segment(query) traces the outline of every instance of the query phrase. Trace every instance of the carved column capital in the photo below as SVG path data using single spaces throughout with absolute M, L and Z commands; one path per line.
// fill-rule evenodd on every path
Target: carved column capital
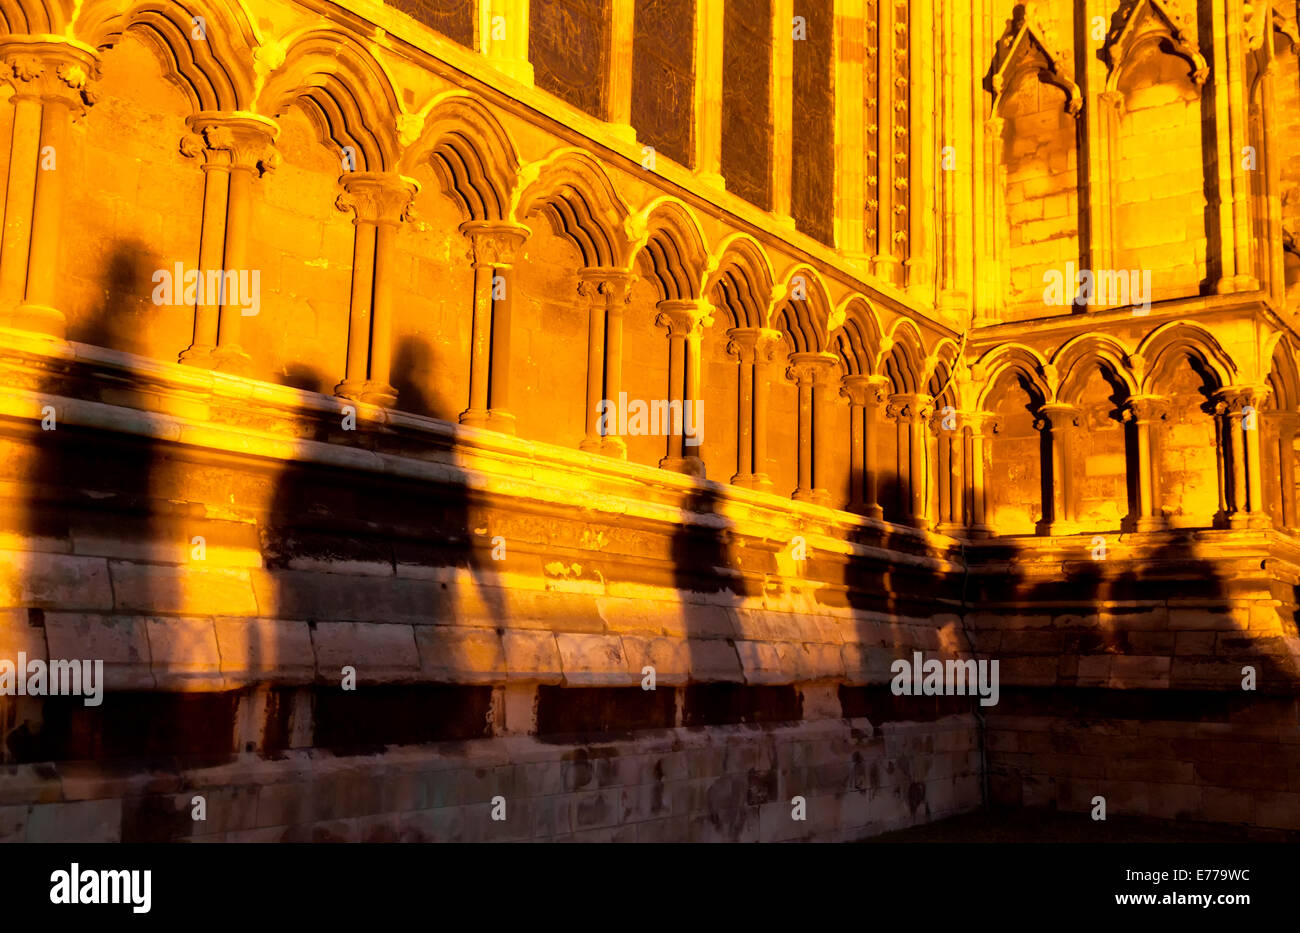
M 1162 397 L 1147 395 L 1145 396 L 1132 396 L 1125 402 L 1121 412 L 1121 416 L 1123 421 L 1141 425 L 1165 419 L 1168 413 L 1168 400 Z
M 51 103 L 66 106 L 78 117 L 96 100 L 95 84 L 99 74 L 100 57 L 95 49 L 79 41 L 51 36 L 0 41 L 0 79 L 13 85 L 16 99 L 37 99 L 43 104 Z
M 656 326 L 667 328 L 670 336 L 698 336 L 703 332 L 703 328 L 712 323 L 711 313 L 713 309 L 706 301 L 688 300 L 663 300 L 656 304 Z
M 274 170 L 279 164 L 279 155 L 274 146 L 279 126 L 273 121 L 258 114 L 243 112 L 202 111 L 185 119 L 190 131 L 180 140 L 180 150 L 186 157 L 203 159 L 205 169 L 244 170 L 260 176 Z
M 413 201 L 420 188 L 419 183 L 413 179 L 393 173 L 347 173 L 338 180 L 343 189 L 336 199 L 335 206 L 341 211 L 354 211 L 354 223 L 395 226 L 403 221 L 410 220 Z
M 1272 390 L 1266 385 L 1233 385 L 1220 388 L 1214 395 L 1214 403 L 1216 412 L 1220 413 L 1239 414 L 1247 407 L 1259 410 Z
M 830 376 L 840 359 L 835 355 L 828 353 L 808 352 L 797 352 L 789 355 L 789 364 L 786 371 L 786 377 L 800 386 L 824 386 L 829 383 Z
M 579 270 L 578 292 L 591 306 L 614 310 L 630 302 L 631 290 L 637 279 L 635 274 L 620 269 L 595 267 Z
M 1040 407 L 1035 425 L 1036 429 L 1055 429 L 1079 426 L 1081 413 L 1077 406 L 1060 403 L 1047 403 Z
M 885 404 L 887 400 L 889 384 L 886 377 L 862 374 L 847 374 L 841 378 L 840 395 L 856 405 L 871 405 L 876 406 Z
M 902 423 L 910 423 L 916 421 L 928 421 L 934 411 L 934 400 L 930 395 L 916 393 L 914 394 L 897 394 L 889 395 L 886 410 L 886 417 L 890 420 Z
M 460 225 L 459 230 L 471 243 L 469 258 L 477 266 L 488 266 L 499 269 L 513 266 L 525 242 L 531 233 L 530 228 L 517 224 L 499 221 L 470 221 Z

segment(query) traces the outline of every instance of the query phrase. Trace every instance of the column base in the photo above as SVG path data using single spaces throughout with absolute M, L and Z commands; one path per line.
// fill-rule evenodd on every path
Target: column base
M 626 443 L 621 436 L 611 435 L 603 438 L 599 449 L 601 453 L 614 458 L 627 460 L 627 450 Z
M 584 438 L 579 444 L 579 450 L 590 453 L 600 453 L 602 450 L 602 437 L 589 437 Z
M 659 468 L 701 478 L 705 477 L 705 470 L 703 461 L 699 457 L 690 456 L 681 458 L 665 457 L 659 461 Z
M 937 533 L 953 537 L 961 535 L 965 532 L 965 527 L 963 524 L 954 522 L 941 522 L 934 529 Z
M 211 355 L 213 362 L 211 369 L 235 375 L 245 375 L 251 367 L 251 357 L 238 346 L 223 347 L 219 346 L 213 350 Z
M 197 346 L 193 345 L 181 352 L 178 357 L 178 363 L 204 369 L 213 369 L 216 362 L 213 358 L 214 346 Z
M 967 536 L 972 539 L 989 539 L 997 536 L 992 526 L 983 523 L 970 525 L 967 530 Z
M 769 492 L 774 489 L 774 484 L 768 474 L 762 472 L 751 474 L 751 483 L 750 488 L 760 491 Z
M 336 397 L 355 402 L 360 402 L 364 391 L 364 382 L 355 380 L 348 380 L 346 379 L 335 386 L 334 393 Z
M 62 340 L 66 334 L 66 319 L 62 312 L 53 307 L 35 304 L 19 304 L 0 315 L 0 326 L 5 326 L 20 330 L 47 335 Z
M 731 485 L 743 488 L 753 488 L 754 478 L 754 474 L 744 473 L 746 474 L 738 473 L 731 477 L 729 481 Z
M 364 383 L 361 402 L 387 408 L 391 408 L 395 405 L 398 393 L 396 389 L 389 384 L 368 380 Z
M 463 425 L 478 428 L 485 427 L 489 424 L 490 414 L 488 410 L 484 409 L 475 409 L 471 408 L 460 413 L 458 417 L 458 422 Z
M 796 501 L 807 502 L 818 505 L 829 505 L 830 501 L 830 497 L 828 491 L 820 488 L 809 490 L 797 490 L 791 494 L 791 498 Z
M 1143 533 L 1163 531 L 1168 529 L 1168 520 L 1162 515 L 1160 516 L 1145 516 L 1126 522 L 1125 530 L 1131 533 Z
M 517 430 L 516 421 L 516 416 L 508 411 L 500 409 L 489 409 L 488 414 L 490 427 L 500 432 L 515 435 Z
M 1041 536 L 1066 536 L 1078 533 L 1079 529 L 1077 522 L 1061 520 L 1063 521 L 1039 522 L 1036 526 L 1036 533 Z

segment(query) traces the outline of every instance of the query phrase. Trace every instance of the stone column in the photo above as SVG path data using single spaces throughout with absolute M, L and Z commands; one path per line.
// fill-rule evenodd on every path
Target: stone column
M 842 376 L 840 392 L 850 403 L 851 496 L 848 509 L 878 520 L 884 516 L 878 501 L 877 419 L 879 408 L 884 402 L 887 382 L 883 377 L 858 374 Z
M 779 332 L 760 328 L 732 328 L 725 333 L 729 339 L 726 351 L 738 360 L 737 425 L 737 472 L 731 479 L 732 484 L 747 488 L 771 488 L 771 481 L 763 468 L 766 456 L 767 372 L 776 343 L 780 338 Z
M 866 141 L 864 113 L 865 5 L 863 0 L 839 0 L 836 4 L 836 53 L 834 59 L 834 97 L 836 132 L 835 241 L 837 248 L 851 254 L 862 254 L 865 246 L 865 226 L 864 207 L 867 196 L 865 190 Z
M 895 280 L 894 232 L 894 146 L 896 141 L 893 131 L 895 88 L 894 84 L 895 54 L 894 5 L 892 0 L 883 0 L 877 4 L 879 22 L 876 34 L 878 46 L 877 59 L 877 152 L 874 196 L 877 206 L 877 254 L 873 260 L 873 272 L 878 278 L 891 283 Z
M 1215 410 L 1222 422 L 1219 463 L 1224 466 L 1227 507 L 1227 523 L 1229 527 L 1267 527 L 1271 524 L 1263 502 L 1262 444 L 1260 438 L 1262 423 L 1262 405 L 1269 391 L 1267 386 L 1227 386 L 1217 392 Z
M 1077 529 L 1072 472 L 1072 453 L 1074 432 L 1079 425 L 1079 412 L 1075 406 L 1063 404 L 1046 404 L 1040 410 L 1040 417 L 1036 426 L 1048 432 L 1051 455 L 1050 463 L 1052 496 L 1049 513 L 1039 524 L 1038 533 L 1046 535 L 1065 535 L 1074 533 Z
M 1212 200 L 1210 206 L 1217 214 L 1219 234 L 1217 246 L 1219 254 L 1207 261 L 1212 274 L 1217 263 L 1220 276 L 1214 287 L 1219 294 L 1259 289 L 1253 258 L 1256 237 L 1250 221 L 1251 182 L 1248 171 L 1242 165 L 1242 150 L 1248 142 L 1247 57 L 1245 50 L 1246 31 L 1242 3 L 1210 4 L 1208 20 L 1201 28 L 1203 39 L 1212 46 L 1207 58 L 1215 63 L 1209 74 L 1209 85 L 1201 87 L 1201 94 L 1211 93 L 1214 110 L 1213 120 L 1217 159 L 1206 158 L 1206 166 L 1217 166 L 1217 204 Z
M 586 434 L 579 449 L 626 458 L 626 442 L 620 437 L 601 430 L 600 402 L 604 399 L 620 407 L 623 311 L 631 296 L 631 288 L 636 278 L 633 274 L 613 268 L 590 268 L 579 271 L 579 294 L 588 307 L 588 345 Z
M 904 521 L 919 528 L 929 528 L 932 522 L 928 512 L 929 477 L 926 450 L 927 424 L 933 412 L 933 401 L 930 396 L 922 394 L 896 394 L 890 396 L 886 414 L 889 419 L 895 421 L 898 433 L 897 464 L 901 504 L 905 512 Z
M 934 417 L 939 448 L 939 461 L 936 483 L 939 489 L 940 507 L 936 531 L 946 534 L 958 534 L 965 530 L 966 476 L 967 446 L 965 430 L 968 417 L 965 413 L 950 411 L 945 414 L 941 411 Z
M 1280 480 L 1280 509 L 1283 527 L 1296 528 L 1296 489 L 1294 459 L 1294 438 L 1300 426 L 1300 416 L 1293 412 L 1283 412 L 1276 415 L 1277 429 L 1277 445 Z
M 419 186 L 414 180 L 392 173 L 351 173 L 339 178 L 343 189 L 336 202 L 337 209 L 353 211 L 355 232 L 347 359 L 345 378 L 334 390 L 339 397 L 376 405 L 391 406 L 396 402 L 396 390 L 390 385 L 392 348 L 392 317 L 391 312 L 393 251 L 399 224 L 406 219 Z
M 786 376 L 797 384 L 798 392 L 798 447 L 797 488 L 792 494 L 792 499 L 826 505 L 830 504 L 830 494 L 827 485 L 831 436 L 829 432 L 829 380 L 839 359 L 833 353 L 799 352 L 790 355 Z
M 204 175 L 204 196 L 197 272 L 203 285 L 196 293 L 192 344 L 180 354 L 179 362 L 206 368 L 244 372 L 248 359 L 239 341 L 244 308 L 239 294 L 218 295 L 206 284 L 215 280 L 225 282 L 224 272 L 237 277 L 246 270 L 252 203 L 256 195 L 252 183 L 274 169 L 279 160 L 273 145 L 279 127 L 272 121 L 254 113 L 203 111 L 186 119 L 191 132 L 181 139 L 181 152 L 189 158 L 201 158 Z
M 683 434 L 673 433 L 671 424 L 666 429 L 666 454 L 659 464 L 662 468 L 702 477 L 706 471 L 697 445 L 688 444 L 684 432 L 686 426 L 692 423 L 687 406 L 697 409 L 701 404 L 701 345 L 703 328 L 710 319 L 711 308 L 707 302 L 692 300 L 664 300 L 657 304 L 656 324 L 667 329 L 669 341 L 669 361 L 668 400 L 670 406 L 679 405 L 682 413 Z
M 966 462 L 969 468 L 969 481 L 967 489 L 970 503 L 970 522 L 969 531 L 972 538 L 989 538 L 995 533 L 986 520 L 987 502 L 986 472 L 988 452 L 987 440 L 989 433 L 995 430 L 995 419 L 991 413 L 977 412 L 968 416 L 969 435 L 966 440 Z
M 55 306 L 65 174 L 70 170 L 69 126 L 95 99 L 88 86 L 98 69 L 99 55 L 93 48 L 77 41 L 51 37 L 0 40 L 0 76 L 14 87 L 14 112 L 4 210 L 4 228 L 0 243 L 0 325 L 63 337 L 66 323 L 64 314 Z
M 510 410 L 509 390 L 512 310 L 514 295 L 514 266 L 517 256 L 530 232 L 527 227 L 507 222 L 472 221 L 462 224 L 459 229 L 471 243 L 470 255 L 474 270 L 469 407 L 458 416 L 460 423 L 475 426 L 487 426 L 513 434 L 515 417 Z
M 1130 522 L 1130 530 L 1141 532 L 1160 530 L 1166 527 L 1167 523 L 1159 502 L 1159 482 L 1157 473 L 1159 462 L 1157 440 L 1153 434 L 1153 427 L 1166 419 L 1165 400 L 1154 396 L 1135 396 L 1129 399 L 1123 413 L 1123 420 L 1133 424 L 1135 429 L 1137 512 L 1136 518 Z

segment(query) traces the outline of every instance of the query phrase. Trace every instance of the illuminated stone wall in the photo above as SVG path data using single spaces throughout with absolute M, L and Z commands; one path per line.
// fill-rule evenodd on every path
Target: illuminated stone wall
M 1293 185 L 1299 37 L 1293 14 L 1277 5 L 1124 0 L 1113 9 L 979 0 L 970 8 L 924 0 L 708 3 L 568 0 L 356 5 L 327 14 L 286 0 L 140 8 L 101 2 L 0 5 L 0 179 L 0 658 L 101 658 L 108 674 L 105 704 L 0 695 L 0 838 L 386 838 L 851 839 L 995 803 L 1084 811 L 1099 793 L 1116 813 L 1300 831 L 1300 798 L 1285 768 L 1236 777 L 1226 763 L 1283 747 L 1297 696 L 1295 434 L 1299 427 Z M 1002 701 L 893 695 L 890 664 L 913 653 L 1000 662 Z M 602 421 L 601 401 L 702 404 L 702 443 Z M 184 804 L 195 787 L 211 788 L 212 823 L 194 826 Z M 188 270 L 229 270 L 227 290 L 185 288 Z M 495 826 L 493 796 L 528 815 Z

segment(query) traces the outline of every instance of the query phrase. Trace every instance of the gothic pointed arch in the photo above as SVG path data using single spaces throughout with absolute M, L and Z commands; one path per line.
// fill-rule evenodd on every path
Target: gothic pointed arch
M 314 30 L 290 40 L 283 63 L 270 74 L 259 97 L 260 110 L 269 117 L 279 117 L 295 104 L 300 105 L 317 130 L 322 140 L 335 145 L 344 164 L 358 172 L 386 172 L 396 166 L 398 147 L 396 125 L 400 108 L 391 80 L 377 61 L 353 38 L 337 30 Z
M 768 256 L 760 243 L 746 234 L 737 233 L 724 240 L 716 249 L 712 263 L 714 269 L 705 285 L 705 293 L 715 305 L 727 314 L 732 327 L 757 328 L 765 326 L 767 310 L 771 302 L 774 285 L 774 273 Z
M 524 224 L 535 214 L 542 214 L 557 234 L 571 240 L 580 251 L 584 266 L 626 269 L 630 264 L 630 244 L 626 229 L 629 210 L 602 167 L 589 154 L 571 149 L 558 152 L 540 163 L 524 166 L 524 177 L 530 180 L 519 194 L 513 213 L 516 220 Z
M 792 352 L 821 352 L 827 347 L 827 327 L 830 316 L 830 302 L 824 281 L 816 270 L 804 263 L 791 268 L 784 281 L 784 296 L 771 311 L 771 326 L 785 333 Z
M 905 394 L 923 392 L 925 388 L 925 352 L 921 335 L 915 324 L 906 319 L 899 319 L 894 325 L 882 346 L 882 358 L 877 371 L 889 378 L 894 393 Z
M 250 107 L 254 89 L 253 50 L 259 46 L 257 35 L 243 7 L 233 0 L 146 0 L 123 7 L 108 0 L 102 0 L 81 10 L 74 28 L 90 44 L 100 49 L 114 47 L 127 32 L 141 37 L 162 62 L 165 75 L 186 95 L 194 111 L 240 111 Z
M 988 88 L 993 95 L 993 112 L 998 112 L 1004 96 L 1026 73 L 1037 73 L 1038 78 L 1061 89 L 1066 95 L 1066 112 L 1076 116 L 1083 107 L 1082 91 L 1070 76 L 1068 64 L 1026 3 L 1019 3 L 1014 9 L 1012 17 L 997 44 L 988 76 Z
M 694 300 L 703 297 L 709 257 L 699 223 L 686 206 L 674 198 L 665 196 L 656 199 L 638 215 L 634 224 L 645 230 L 637 246 L 636 258 L 646 275 L 656 286 L 661 300 Z
M 1138 367 L 1142 372 L 1140 383 L 1143 394 L 1158 394 L 1160 387 L 1168 378 L 1172 369 L 1181 362 L 1189 360 L 1215 388 L 1235 384 L 1237 376 L 1237 368 L 1230 357 L 1210 332 L 1200 325 L 1186 321 L 1174 321 L 1160 327 L 1147 336 L 1138 348 Z
M 453 92 L 435 99 L 421 122 L 418 138 L 407 147 L 401 158 L 402 173 L 409 175 L 417 166 L 428 162 L 446 193 L 454 199 L 470 221 L 500 221 L 508 219 L 519 167 L 515 146 L 500 123 L 480 100 L 467 94 Z
M 1004 344 L 991 350 L 979 359 L 976 365 L 982 371 L 984 384 L 979 396 L 980 409 L 987 410 L 996 386 L 1009 374 L 1020 380 L 1021 384 L 1041 403 L 1052 400 L 1054 395 L 1044 377 L 1046 362 L 1035 350 L 1021 344 Z
M 1113 92 L 1118 89 L 1120 75 L 1126 65 L 1138 57 L 1139 49 L 1156 43 L 1162 51 L 1179 56 L 1188 62 L 1191 80 L 1199 87 L 1204 86 L 1209 74 L 1209 65 L 1199 49 L 1197 38 L 1185 22 L 1177 4 L 1171 0 L 1124 0 L 1116 11 L 1102 49 L 1102 55 L 1108 66 L 1106 89 Z
M 855 375 L 875 375 L 876 360 L 881 342 L 880 326 L 875 314 L 865 297 L 856 294 L 850 296 L 837 310 L 836 315 L 843 321 L 832 335 L 830 344 L 831 350 L 840 356 L 847 373 Z
M 1069 341 L 1055 352 L 1051 361 L 1059 380 L 1056 396 L 1058 401 L 1067 404 L 1077 403 L 1088 380 L 1098 368 L 1109 374 L 1112 380 L 1120 382 L 1130 395 L 1137 394 L 1140 388 L 1130 366 L 1130 352 L 1117 340 L 1105 334 L 1084 334 Z

